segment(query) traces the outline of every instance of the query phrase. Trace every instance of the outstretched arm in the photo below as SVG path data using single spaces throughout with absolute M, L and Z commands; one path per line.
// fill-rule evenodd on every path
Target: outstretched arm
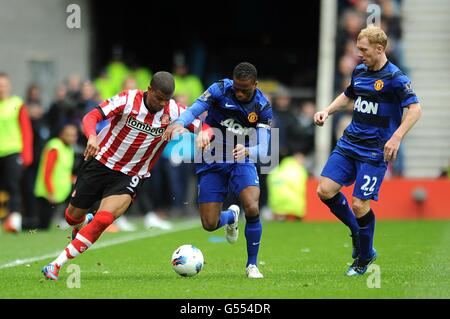
M 187 109 L 181 114 L 179 118 L 174 121 L 166 130 L 164 134 L 162 139 L 166 141 L 170 140 L 174 134 L 181 134 L 185 131 L 184 128 L 188 127 L 198 116 L 209 109 L 209 105 L 207 103 L 203 103 L 195 102 L 192 106 Z
M 340 108 L 350 102 L 350 98 L 348 97 L 343 93 L 341 93 L 325 110 L 315 113 L 314 118 L 314 123 L 319 126 L 323 126 L 327 118 L 334 113 Z

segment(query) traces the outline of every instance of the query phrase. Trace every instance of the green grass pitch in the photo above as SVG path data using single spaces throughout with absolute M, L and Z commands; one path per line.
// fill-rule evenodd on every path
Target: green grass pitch
M 54 228 L 47 232 L 25 232 L 18 235 L 0 233 L 0 298 L 99 298 L 206 299 L 231 298 L 260 299 L 347 298 L 450 298 L 450 221 L 379 221 L 376 226 L 375 246 L 379 255 L 372 272 L 358 278 L 346 278 L 344 274 L 351 259 L 351 239 L 345 226 L 337 222 L 312 223 L 300 222 L 263 222 L 263 235 L 259 257 L 259 267 L 265 278 L 261 280 L 250 280 L 245 277 L 246 252 L 243 219 L 239 224 L 240 238 L 233 246 L 223 240 L 224 229 L 209 233 L 201 228 L 199 220 L 178 222 L 176 231 L 168 232 L 142 229 L 133 233 L 104 234 L 90 250 L 64 266 L 60 274 L 60 280 L 56 282 L 45 280 L 40 272 L 41 267 L 51 260 L 55 254 L 66 246 L 70 231 Z M 197 276 L 190 278 L 181 277 L 172 270 L 170 260 L 173 251 L 182 244 L 193 244 L 201 249 L 205 258 L 204 268 Z M 67 272 L 71 263 L 80 266 L 80 288 L 69 288 L 68 281 L 72 273 Z

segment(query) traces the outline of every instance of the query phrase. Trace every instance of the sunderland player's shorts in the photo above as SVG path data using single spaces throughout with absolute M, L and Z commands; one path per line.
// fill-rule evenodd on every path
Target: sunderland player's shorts
M 383 162 L 379 167 L 353 158 L 334 150 L 331 154 L 320 176 L 323 176 L 329 178 L 339 184 L 344 186 L 348 186 L 354 183 L 354 187 L 353 196 L 365 200 L 371 199 L 378 200 L 378 193 L 386 171 L 387 167 Z
M 88 209 L 97 201 L 112 195 L 116 195 L 129 194 L 133 200 L 144 180 L 136 176 L 129 176 L 121 172 L 110 169 L 95 159 L 91 158 L 89 161 L 84 162 L 76 181 L 75 188 L 70 199 L 70 203 L 77 208 Z
M 255 165 L 252 163 L 216 163 L 214 164 L 209 164 L 207 169 L 201 171 L 198 175 L 198 203 L 217 202 L 224 202 L 228 192 L 232 192 L 237 198 L 242 190 L 250 186 L 254 186 L 259 187 L 259 177 Z

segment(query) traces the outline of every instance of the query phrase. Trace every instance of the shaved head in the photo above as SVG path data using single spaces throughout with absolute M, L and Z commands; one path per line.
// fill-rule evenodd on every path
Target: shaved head
M 161 91 L 164 95 L 168 96 L 172 96 L 175 89 L 175 84 L 174 79 L 171 73 L 165 71 L 162 71 L 155 73 L 151 81 L 150 86 L 155 90 Z

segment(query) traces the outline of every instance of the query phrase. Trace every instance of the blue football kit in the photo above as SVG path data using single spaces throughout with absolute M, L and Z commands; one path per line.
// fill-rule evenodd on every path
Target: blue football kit
M 364 200 L 369 199 L 377 200 L 379 189 L 387 168 L 387 163 L 384 159 L 384 146 L 401 124 L 404 108 L 414 103 L 418 103 L 418 99 L 412 87 L 409 78 L 395 65 L 388 61 L 381 69 L 376 71 L 371 71 L 363 64 L 358 65 L 353 72 L 350 84 L 343 94 L 354 100 L 354 109 L 351 123 L 345 130 L 342 137 L 338 141 L 323 170 L 321 175 L 329 178 L 341 185 L 348 186 L 355 183 L 353 196 Z
M 354 183 L 353 196 L 362 200 L 378 200 L 378 193 L 387 168 L 387 163 L 384 159 L 384 146 L 401 124 L 404 108 L 419 102 L 413 90 L 409 78 L 396 66 L 388 60 L 380 70 L 373 71 L 363 64 L 358 65 L 353 72 L 350 84 L 344 92 L 345 96 L 354 100 L 354 107 L 352 120 L 337 143 L 322 171 L 321 175 L 331 179 L 341 185 L 348 186 Z M 368 212 L 359 211 L 357 216 L 350 207 L 347 200 L 342 192 L 338 192 L 333 198 L 321 200 L 329 207 L 331 212 L 349 228 L 351 232 L 353 250 L 352 254 L 353 262 L 346 272 L 346 276 L 356 276 L 364 274 L 377 257 L 377 252 L 374 247 L 374 236 L 376 219 L 373 211 L 370 207 Z
M 249 186 L 259 186 L 259 179 L 255 164 L 251 159 L 258 155 L 266 155 L 270 136 L 270 128 L 272 117 L 272 107 L 261 91 L 257 88 L 252 99 L 247 103 L 238 102 L 235 97 L 233 87 L 233 81 L 229 79 L 223 79 L 211 85 L 180 117 L 176 122 L 181 122 L 185 126 L 191 122 L 194 118 L 207 111 L 205 122 L 211 127 L 220 130 L 221 134 L 215 136 L 214 145 L 218 146 L 210 152 L 204 152 L 203 162 L 195 164 L 198 177 L 199 194 L 198 203 L 213 202 L 223 202 L 229 191 L 238 196 L 243 189 Z M 248 137 L 241 140 L 252 155 L 243 162 L 235 162 L 232 152 L 238 142 L 234 137 L 248 136 L 252 128 L 256 130 L 257 138 L 258 145 L 250 145 Z
M 232 79 L 223 79 L 211 85 L 180 117 L 176 122 L 182 123 L 185 127 L 207 110 L 205 121 L 209 126 L 218 130 L 214 136 L 214 146 L 209 154 L 208 151 L 202 161 L 196 165 L 196 172 L 198 176 L 198 203 L 223 202 L 230 191 L 238 198 L 242 190 L 250 186 L 259 186 L 259 179 L 254 160 L 267 154 L 270 136 L 270 128 L 272 117 L 272 109 L 270 104 L 259 89 L 256 89 L 254 95 L 248 103 L 240 103 L 235 97 Z M 247 243 L 247 275 L 251 276 L 251 270 L 257 269 L 257 259 L 262 233 L 262 226 L 259 215 L 247 217 L 246 213 L 245 235 Z M 215 230 L 227 224 L 227 232 L 237 224 L 238 216 L 231 206 L 226 210 L 221 212 Z M 247 148 L 249 155 L 243 162 L 236 162 L 232 151 L 238 144 L 242 144 Z M 260 278 L 263 276 L 258 272 L 255 278 Z M 246 138 L 255 133 L 254 139 Z

